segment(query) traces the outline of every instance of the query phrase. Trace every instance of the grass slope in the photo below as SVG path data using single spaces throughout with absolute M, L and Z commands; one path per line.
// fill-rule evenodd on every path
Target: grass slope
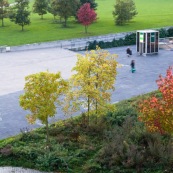
M 52 171 L 64 173 L 114 173 L 141 173 L 139 172 L 148 173 L 171 173 L 173 161 L 172 158 L 173 151 L 172 144 L 173 140 L 170 136 L 148 133 L 145 129 L 142 124 L 136 121 L 137 113 L 137 106 L 139 102 L 151 96 L 151 94 L 156 94 L 159 98 L 160 96 L 159 92 L 155 92 L 120 102 L 116 106 L 116 112 L 109 113 L 105 116 L 97 118 L 93 117 L 90 117 L 90 125 L 86 126 L 84 116 L 79 116 L 72 119 L 64 120 L 50 126 L 50 146 L 48 151 L 45 141 L 45 136 L 46 132 L 44 127 L 30 132 L 24 132 L 20 135 L 2 140 L 0 140 L 0 166 L 20 166 L 28 168 L 33 168 L 46 171 Z
M 98 4 L 98 11 L 97 9 L 98 17 L 98 21 L 89 27 L 88 34 L 84 34 L 84 27 L 81 25 L 75 22 L 73 18 L 68 19 L 68 28 L 63 28 L 61 24 L 53 21 L 53 18 L 51 14 L 44 15 L 44 19 L 42 21 L 37 14 L 32 13 L 30 17 L 31 19 L 31 23 L 29 26 L 25 26 L 25 31 L 23 32 L 21 31 L 21 27 L 9 21 L 9 19 L 5 19 L 5 27 L 0 27 L 0 45 L 18 45 L 39 42 L 68 39 L 105 34 L 112 33 L 132 31 L 140 29 L 153 28 L 157 28 L 167 26 L 172 26 L 173 11 L 172 13 L 173 5 L 173 0 L 147 0 L 143 1 L 139 0 L 135 0 L 136 5 L 138 14 L 130 23 L 123 26 L 115 26 L 114 21 L 112 14 L 114 7 L 115 0 L 95 0 Z M 34 2 L 32 0 L 31 4 Z

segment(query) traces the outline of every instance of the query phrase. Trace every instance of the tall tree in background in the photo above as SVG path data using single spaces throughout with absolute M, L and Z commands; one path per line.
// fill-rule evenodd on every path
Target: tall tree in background
M 85 4 L 86 3 L 90 3 L 91 10 L 92 9 L 97 10 L 97 8 L 98 4 L 94 1 L 96 0 L 80 0 L 81 6 Z
M 75 12 L 76 13 L 79 2 L 79 0 L 58 0 L 58 12 L 60 17 L 64 19 L 64 27 L 68 26 L 67 25 L 67 21 L 69 17 L 74 16 Z
M 52 14 L 54 16 L 54 20 L 55 18 L 58 14 L 58 9 L 59 11 L 58 5 L 58 1 L 56 0 L 51 0 L 50 2 L 50 6 L 48 8 L 48 12 Z
M 2 28 L 4 25 L 4 18 L 8 17 L 8 9 L 9 5 L 8 0 L 0 0 L 0 18 L 2 22 L 2 26 L 1 24 Z
M 81 24 L 85 26 L 85 33 L 87 33 L 87 29 L 89 25 L 90 25 L 95 21 L 96 21 L 97 14 L 95 13 L 94 9 L 91 9 L 90 7 L 90 3 L 85 3 L 85 4 L 81 6 L 77 13 L 78 20 Z
M 41 16 L 41 19 L 43 19 L 43 15 L 46 14 L 47 14 L 48 8 L 48 0 L 35 0 L 34 4 L 33 5 L 33 12 L 35 13 L 39 13 L 37 14 Z
M 29 25 L 30 24 L 30 20 L 29 15 L 30 15 L 29 6 L 29 0 L 15 0 L 16 3 L 15 4 L 11 9 L 10 15 L 9 16 L 11 21 L 21 26 L 22 28 L 22 32 L 23 30 L 25 25 Z
M 20 96 L 20 105 L 24 110 L 28 110 L 31 112 L 27 115 L 27 119 L 30 124 L 35 123 L 36 119 L 39 119 L 42 123 L 46 125 L 46 133 L 47 131 L 46 138 L 47 143 L 49 146 L 49 135 L 48 118 L 51 117 L 55 116 L 56 112 L 57 105 L 61 105 L 62 101 L 61 102 L 59 98 L 65 93 L 68 88 L 68 83 L 64 80 L 61 77 L 60 73 L 59 73 L 40 72 L 40 73 L 30 75 L 25 78 L 26 81 L 24 89 L 24 94 Z
M 116 25 L 122 25 L 130 21 L 133 17 L 137 15 L 136 7 L 134 1 L 132 0 L 116 0 L 116 3 L 114 7 L 116 9 L 113 12 L 113 17 L 114 15 Z

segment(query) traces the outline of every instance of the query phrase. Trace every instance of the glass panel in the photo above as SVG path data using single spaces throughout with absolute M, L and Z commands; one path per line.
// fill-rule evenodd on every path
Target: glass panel
M 150 53 L 151 49 L 150 51 L 150 33 L 147 33 L 147 53 Z
M 139 32 L 137 32 L 137 52 L 139 52 Z
M 155 52 L 158 52 L 158 32 L 154 33 L 156 34 L 155 39 L 156 37 L 155 42 Z
M 146 33 L 144 33 L 144 38 L 143 49 L 143 53 L 145 53 L 146 43 Z
M 151 53 L 154 53 L 155 51 L 155 43 L 151 43 Z

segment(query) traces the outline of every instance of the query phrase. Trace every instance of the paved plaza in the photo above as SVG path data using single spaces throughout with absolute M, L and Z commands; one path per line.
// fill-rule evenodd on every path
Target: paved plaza
M 72 75 L 71 70 L 75 65 L 77 59 L 76 56 L 77 53 L 71 51 L 58 48 L 51 48 L 47 49 L 43 49 L 24 51 L 1 53 L 0 56 L 0 77 L 1 81 L 0 90 L 0 139 L 15 135 L 19 133 L 21 129 L 29 128 L 29 129 L 38 127 L 43 126 L 38 120 L 35 125 L 29 125 L 25 119 L 26 111 L 22 110 L 19 105 L 19 97 L 23 92 L 24 83 L 25 83 L 24 77 L 27 75 L 32 74 L 37 72 L 49 70 L 51 72 L 55 72 L 60 71 L 63 78 L 67 79 Z M 156 80 L 160 74 L 165 75 L 166 70 L 169 66 L 173 65 L 173 51 L 160 50 L 158 55 L 140 56 L 136 54 L 135 46 L 131 46 L 133 53 L 132 57 L 127 57 L 125 51 L 127 47 L 123 47 L 108 49 L 109 52 L 118 54 L 117 61 L 123 66 L 120 68 L 118 68 L 118 73 L 114 91 L 112 97 L 112 103 L 117 102 L 121 100 L 130 98 L 137 95 L 146 93 L 157 89 Z M 136 62 L 136 73 L 132 74 L 130 71 L 130 63 L 133 58 Z M 65 118 L 62 112 L 58 112 L 60 113 L 54 117 L 53 120 L 54 121 Z M 84 52 L 77 52 L 82 53 Z

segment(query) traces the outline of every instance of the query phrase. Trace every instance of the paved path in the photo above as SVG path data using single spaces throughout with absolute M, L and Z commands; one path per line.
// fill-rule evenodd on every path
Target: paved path
M 63 77 L 67 79 L 71 74 L 71 68 L 75 65 L 76 61 L 76 53 L 66 50 L 55 48 L 45 49 L 15 52 L 1 53 L 0 56 L 0 77 L 1 81 L 0 90 L 0 139 L 1 139 L 20 133 L 20 129 L 27 128 L 32 128 L 39 127 L 42 125 L 38 120 L 35 125 L 28 125 L 28 124 L 24 116 L 28 113 L 20 108 L 18 100 L 19 96 L 22 92 L 24 85 L 24 77 L 29 74 L 47 70 L 55 72 L 56 71 L 61 71 Z M 107 49 L 112 53 L 117 53 L 119 56 L 118 61 L 123 67 L 118 69 L 118 74 L 115 86 L 116 89 L 112 97 L 112 102 L 116 102 L 125 99 L 141 94 L 149 92 L 157 89 L 155 81 L 160 73 L 165 74 L 166 70 L 169 65 L 173 65 L 173 51 L 160 50 L 159 55 L 145 56 L 138 56 L 135 52 L 135 46 L 132 46 L 133 53 L 132 57 L 128 58 L 125 53 L 126 47 L 122 47 L 110 49 Z M 136 67 L 137 71 L 133 75 L 130 71 L 130 66 L 129 66 L 131 59 L 135 59 L 136 63 Z M 59 112 L 59 115 L 57 115 L 51 120 L 54 121 L 64 118 L 63 114 Z
M 17 167 L 0 167 L 0 173 L 45 173 L 47 172 L 42 172 L 30 169 L 21 168 Z

